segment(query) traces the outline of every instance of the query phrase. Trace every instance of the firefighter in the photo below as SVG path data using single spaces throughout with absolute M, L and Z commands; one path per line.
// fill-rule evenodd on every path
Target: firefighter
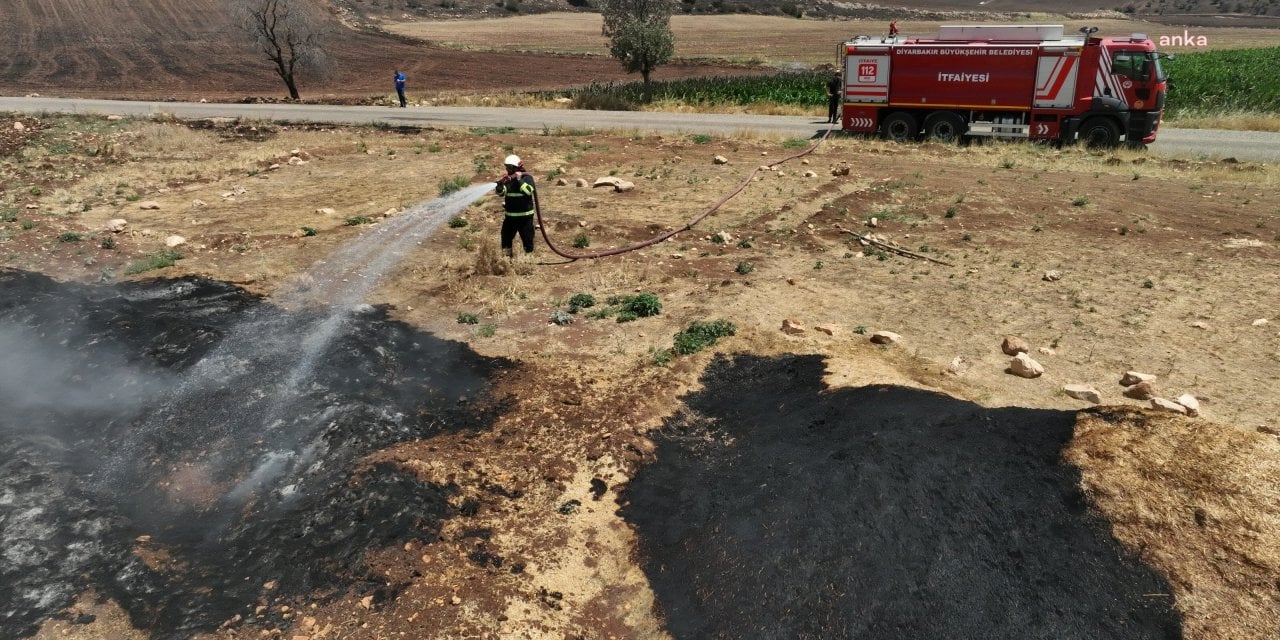
M 899 33 L 898 26 L 897 28 L 896 20 L 890 22 L 889 29 L 889 37 L 892 38 L 896 37 Z
M 840 120 L 838 113 L 841 100 L 841 81 L 840 74 L 837 72 L 830 77 L 826 84 L 826 92 L 828 99 L 828 110 L 827 123 L 836 123 Z
M 501 247 L 504 254 L 510 258 L 514 257 L 512 248 L 515 235 L 519 233 L 525 254 L 533 253 L 535 232 L 534 217 L 535 210 L 534 199 L 535 186 L 533 177 L 526 172 L 520 158 L 515 155 L 508 155 L 504 160 L 506 174 L 498 180 L 495 191 L 499 195 L 504 197 L 504 206 L 505 214 L 500 234 Z
M 398 70 L 395 70 L 393 77 L 395 89 L 397 93 L 401 108 L 406 108 L 406 100 L 405 89 L 407 78 L 405 74 Z

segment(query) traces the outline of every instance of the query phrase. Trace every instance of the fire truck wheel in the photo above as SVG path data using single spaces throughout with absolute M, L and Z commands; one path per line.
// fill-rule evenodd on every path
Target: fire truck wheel
M 1089 148 L 1111 148 L 1118 145 L 1120 134 L 1119 127 L 1112 119 L 1103 117 L 1095 117 L 1087 120 L 1083 123 L 1078 131 L 1078 138 Z
M 880 128 L 881 134 L 884 139 L 902 142 L 915 140 L 919 133 L 919 123 L 915 116 L 909 112 L 899 111 L 888 115 L 882 120 Z
M 924 128 L 926 138 L 932 141 L 946 144 L 958 142 L 967 130 L 967 126 L 963 117 L 955 113 L 947 111 L 939 111 L 931 114 L 925 119 Z

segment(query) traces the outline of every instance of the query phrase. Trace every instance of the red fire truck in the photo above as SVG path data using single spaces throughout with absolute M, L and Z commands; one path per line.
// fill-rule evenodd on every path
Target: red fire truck
M 842 129 L 860 132 L 879 132 L 883 137 L 900 141 L 924 138 L 947 142 L 966 137 L 989 137 L 1076 142 L 1101 147 L 1154 142 L 1165 102 L 1166 78 L 1153 44 L 1145 35 L 1094 38 L 1095 28 L 1081 29 L 1082 35 L 1064 35 L 1062 25 L 961 25 L 940 27 L 937 37 L 856 38 L 841 45 L 844 88 Z

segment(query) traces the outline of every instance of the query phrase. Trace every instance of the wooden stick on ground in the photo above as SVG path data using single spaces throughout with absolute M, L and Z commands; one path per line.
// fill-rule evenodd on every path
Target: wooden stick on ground
M 945 266 L 953 267 L 954 265 L 885 243 L 841 227 L 836 227 L 841 231 L 854 236 L 864 242 L 890 252 L 906 257 L 923 260 Z

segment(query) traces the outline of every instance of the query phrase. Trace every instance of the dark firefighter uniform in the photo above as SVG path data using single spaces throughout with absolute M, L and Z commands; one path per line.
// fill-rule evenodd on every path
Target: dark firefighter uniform
M 516 234 L 520 236 L 525 253 L 532 253 L 534 249 L 534 217 L 535 209 L 534 198 L 535 186 L 534 179 L 524 169 L 518 156 L 512 155 L 503 160 L 507 173 L 497 182 L 496 193 L 504 198 L 504 206 L 505 214 L 500 234 L 501 248 L 506 255 L 512 255 L 513 240 Z

